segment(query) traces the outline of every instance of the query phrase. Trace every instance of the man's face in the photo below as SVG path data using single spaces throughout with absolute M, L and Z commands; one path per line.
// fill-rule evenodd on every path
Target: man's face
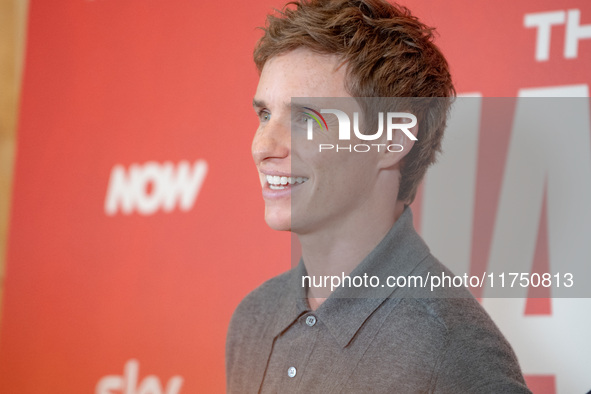
M 345 89 L 345 66 L 340 67 L 337 57 L 317 54 L 305 49 L 296 50 L 268 59 L 262 71 L 254 100 L 254 108 L 259 117 L 260 122 L 252 144 L 252 154 L 259 173 L 265 204 L 265 218 L 268 225 L 275 230 L 290 230 L 298 234 L 304 234 L 319 230 L 348 226 L 361 213 L 368 209 L 378 172 L 377 162 L 379 154 L 373 152 L 357 153 L 326 151 L 319 152 L 318 143 L 338 144 L 338 122 L 334 116 L 326 115 L 329 133 L 314 134 L 314 141 L 307 141 L 305 132 L 292 130 L 293 122 L 302 122 L 296 106 L 291 105 L 292 97 L 304 98 L 301 106 L 307 106 L 305 97 L 351 97 Z M 361 111 L 353 98 L 349 111 Z M 332 108 L 331 99 L 326 99 L 326 108 Z M 357 142 L 353 139 L 340 143 L 353 144 Z M 319 112 L 318 100 L 312 105 Z

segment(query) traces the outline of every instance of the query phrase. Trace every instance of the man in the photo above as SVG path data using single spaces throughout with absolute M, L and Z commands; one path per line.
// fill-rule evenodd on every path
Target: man
M 403 8 L 377 0 L 302 1 L 278 16 L 269 16 L 267 28 L 255 51 L 255 61 L 261 75 L 253 103 L 260 122 L 251 150 L 259 173 L 265 204 L 265 220 L 271 228 L 296 233 L 302 246 L 302 259 L 297 267 L 264 283 L 241 302 L 232 317 L 227 340 L 227 388 L 230 393 L 345 392 L 528 393 L 513 350 L 484 311 L 465 289 L 444 289 L 431 293 L 413 287 L 345 284 L 345 277 L 374 277 L 384 285 L 388 277 L 407 278 L 450 273 L 433 257 L 413 227 L 409 205 L 428 166 L 433 163 L 440 146 L 450 102 L 455 93 L 445 59 L 432 41 L 432 31 Z M 416 115 L 417 125 L 376 136 L 375 144 L 369 151 L 323 151 L 318 147 L 339 144 L 340 123 L 324 109 L 341 105 L 343 113 L 358 113 L 367 131 L 372 124 L 372 104 L 368 97 L 429 98 L 426 105 L 419 100 L 404 102 L 396 117 Z M 343 286 L 318 285 L 311 278 L 343 278 Z M 348 141 L 352 146 L 370 137 L 356 134 Z M 390 144 L 398 149 L 383 149 Z

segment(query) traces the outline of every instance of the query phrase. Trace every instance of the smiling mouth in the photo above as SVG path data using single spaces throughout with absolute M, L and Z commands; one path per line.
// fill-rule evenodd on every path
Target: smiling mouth
M 266 179 L 269 185 L 269 188 L 273 190 L 280 190 L 285 189 L 293 185 L 300 184 L 305 182 L 309 179 L 305 177 L 292 177 L 280 176 L 266 175 Z

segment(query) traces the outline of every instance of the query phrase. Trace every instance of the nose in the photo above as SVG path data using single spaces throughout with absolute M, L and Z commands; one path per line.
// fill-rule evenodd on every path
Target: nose
M 254 161 L 257 166 L 263 162 L 275 159 L 279 160 L 289 158 L 291 145 L 290 127 L 289 122 L 282 122 L 278 119 L 272 120 L 258 128 L 253 139 L 252 146 L 252 153 Z

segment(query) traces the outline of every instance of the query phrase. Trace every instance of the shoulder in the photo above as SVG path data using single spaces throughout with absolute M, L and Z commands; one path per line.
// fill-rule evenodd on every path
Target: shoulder
M 275 319 L 282 306 L 282 301 L 286 296 L 285 291 L 289 285 L 293 270 L 290 270 L 265 282 L 247 295 L 236 308 L 231 319 L 226 338 L 226 373 L 228 392 L 241 392 L 237 388 L 247 387 L 251 378 L 251 365 L 262 365 L 271 337 L 270 325 Z
M 273 314 L 278 308 L 277 300 L 284 296 L 285 289 L 287 289 L 293 275 L 293 269 L 274 277 L 266 281 L 247 295 L 239 304 L 234 311 L 231 321 L 231 326 L 253 318 L 262 318 L 269 314 Z
M 438 328 L 444 333 L 445 341 L 434 376 L 436 391 L 449 392 L 493 392 L 501 388 L 503 392 L 528 393 L 515 353 L 488 313 L 465 287 L 446 286 L 419 292 L 421 296 L 415 299 L 417 306 L 437 324 Z M 430 255 L 419 267 L 417 274 L 424 275 L 454 275 L 434 257 Z
M 285 299 L 286 295 L 285 291 L 288 289 L 294 271 L 293 269 L 268 280 L 252 291 L 242 300 L 236 308 L 233 314 L 228 328 L 226 346 L 227 351 L 231 351 L 236 343 L 244 343 L 261 335 L 261 329 L 273 321 L 275 317 L 281 308 L 282 303 L 278 301 Z

